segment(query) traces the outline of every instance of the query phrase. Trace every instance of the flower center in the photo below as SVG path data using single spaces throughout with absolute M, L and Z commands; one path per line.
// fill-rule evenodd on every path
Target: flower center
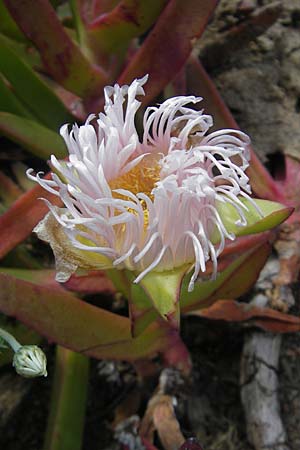
M 116 189 L 122 189 L 130 191 L 132 194 L 136 195 L 142 193 L 148 196 L 153 201 L 153 196 L 152 191 L 155 186 L 155 183 L 159 181 L 161 168 L 159 162 L 161 155 L 155 154 L 151 154 L 145 156 L 140 163 L 135 166 L 129 171 L 110 181 L 109 184 L 112 191 Z M 139 200 L 144 212 L 144 223 L 146 228 L 148 224 L 148 211 L 146 203 L 144 200 Z M 116 198 L 130 201 L 130 198 L 116 192 L 112 192 L 113 197 Z M 135 210 L 128 208 L 128 211 L 136 214 Z
M 114 179 L 109 182 L 110 187 L 112 190 L 117 189 L 124 189 L 129 191 L 135 195 L 139 193 L 143 193 L 152 198 L 152 191 L 154 187 L 156 182 L 160 180 L 160 167 L 158 163 L 160 156 L 156 155 L 147 155 L 143 158 L 141 162 L 135 166 L 129 171 L 118 177 Z M 120 194 L 116 193 L 112 193 L 115 198 L 120 198 Z

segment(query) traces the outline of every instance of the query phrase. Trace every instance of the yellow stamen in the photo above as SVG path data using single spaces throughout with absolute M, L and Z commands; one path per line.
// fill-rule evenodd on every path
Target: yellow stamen
M 146 155 L 140 163 L 124 174 L 110 181 L 109 184 L 112 191 L 116 189 L 124 189 L 129 191 L 135 195 L 139 193 L 143 193 L 151 199 L 153 199 L 152 191 L 155 186 L 155 184 L 160 178 L 160 167 L 158 161 L 160 156 L 156 154 L 154 155 Z M 148 224 L 148 217 L 149 213 L 146 204 L 144 200 L 139 200 L 144 212 L 144 223 L 146 228 Z M 113 191 L 113 198 L 120 198 L 130 200 L 129 198 Z M 129 208 L 128 211 L 135 213 L 135 211 Z

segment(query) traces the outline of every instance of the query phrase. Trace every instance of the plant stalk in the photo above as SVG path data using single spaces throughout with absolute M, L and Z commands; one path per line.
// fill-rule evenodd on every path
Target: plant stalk
M 89 359 L 85 356 L 59 346 L 56 349 L 55 370 L 47 429 L 43 450 L 80 450 L 82 445 L 86 404 L 89 368 Z

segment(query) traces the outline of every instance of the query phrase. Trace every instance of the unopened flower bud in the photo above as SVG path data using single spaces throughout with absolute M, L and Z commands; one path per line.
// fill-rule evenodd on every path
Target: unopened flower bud
M 38 346 L 34 345 L 23 345 L 15 352 L 13 360 L 13 365 L 15 369 L 18 374 L 24 377 L 31 378 L 41 376 L 47 376 L 46 363 L 46 357 L 44 353 Z

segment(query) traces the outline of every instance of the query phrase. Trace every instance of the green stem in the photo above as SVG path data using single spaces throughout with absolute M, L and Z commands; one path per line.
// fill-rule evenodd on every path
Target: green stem
M 13 350 L 15 352 L 17 352 L 21 346 L 20 344 L 11 334 L 4 330 L 0 328 L 0 337 L 6 341 L 10 346 Z
M 82 355 L 71 351 L 57 345 L 56 354 L 55 371 L 51 402 L 45 441 L 43 450 L 81 450 L 84 423 L 87 391 L 89 367 L 89 359 Z
M 87 32 L 84 21 L 81 16 L 80 7 L 80 2 L 77 0 L 69 0 L 69 3 L 72 14 L 75 29 L 77 37 L 77 40 L 81 50 L 87 59 L 93 63 L 97 63 L 93 54 L 93 51 L 88 44 Z

